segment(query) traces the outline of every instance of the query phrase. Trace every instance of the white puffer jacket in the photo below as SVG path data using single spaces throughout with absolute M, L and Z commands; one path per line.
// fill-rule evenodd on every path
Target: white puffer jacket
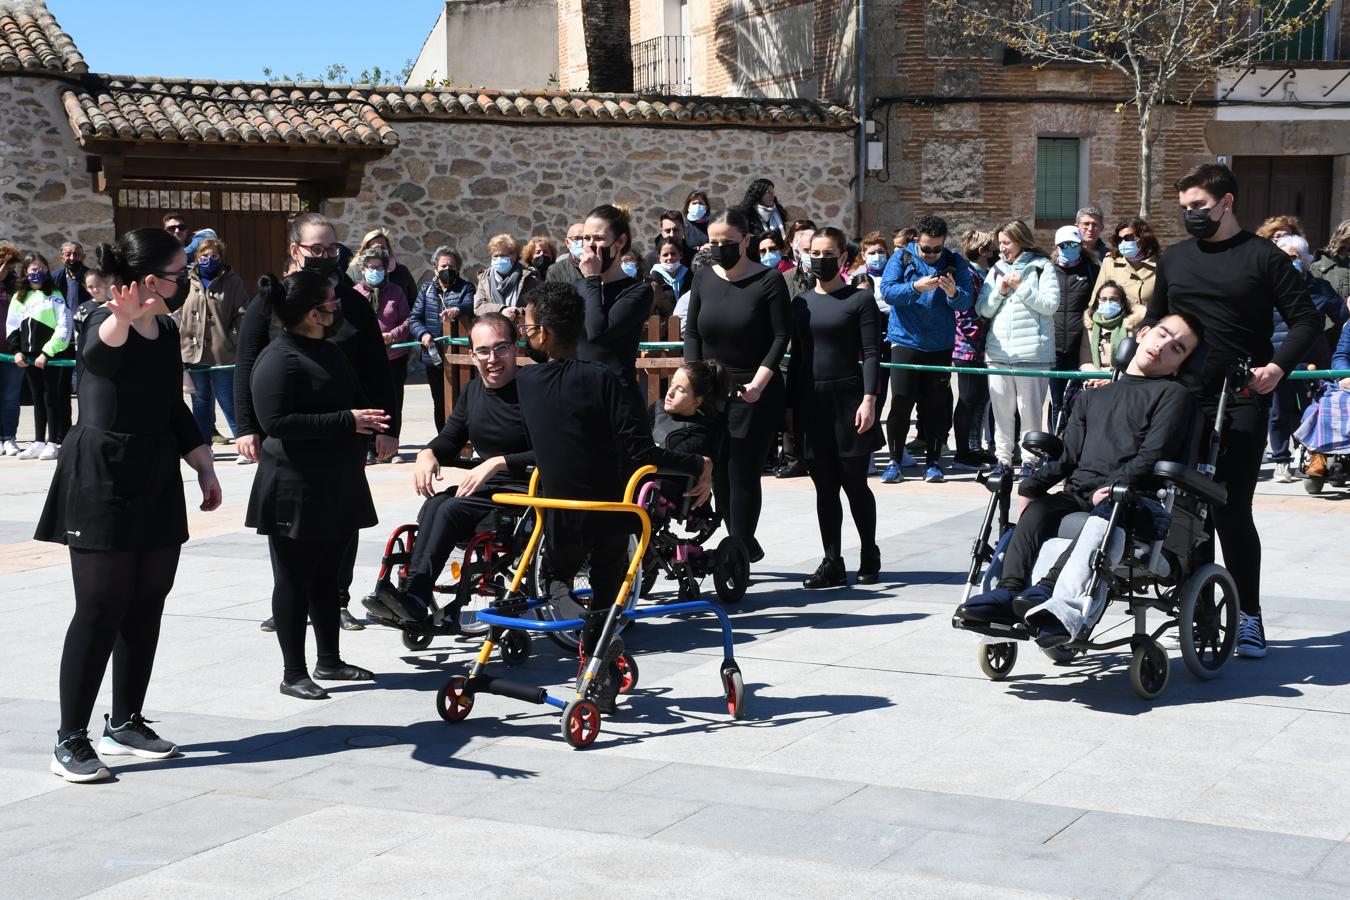
M 987 339 L 985 354 L 987 363 L 994 367 L 1018 364 L 1052 367 L 1055 357 L 1055 337 L 1054 314 L 1060 301 L 1058 281 L 1050 259 L 1025 252 L 1013 264 L 999 261 L 991 270 L 982 288 L 975 308 L 979 315 L 992 320 Z M 1000 294 L 1000 287 L 1005 277 L 1015 271 L 1021 274 L 1022 283 L 1009 294 Z

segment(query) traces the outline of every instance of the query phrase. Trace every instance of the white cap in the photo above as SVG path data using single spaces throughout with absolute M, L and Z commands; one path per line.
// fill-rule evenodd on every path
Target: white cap
M 1080 243 L 1082 242 L 1081 234 L 1076 226 L 1070 225 L 1060 227 L 1056 232 L 1054 242 L 1056 246 L 1069 241 Z

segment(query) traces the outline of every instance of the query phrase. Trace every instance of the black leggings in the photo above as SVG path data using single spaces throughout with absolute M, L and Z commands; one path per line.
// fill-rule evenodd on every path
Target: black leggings
M 275 631 L 283 656 L 283 680 L 293 682 L 308 676 L 305 649 L 306 616 L 314 628 L 318 664 L 327 667 L 343 665 L 339 655 L 338 578 L 337 563 L 348 545 L 347 539 L 325 540 L 298 540 L 275 535 L 268 536 L 274 567 L 274 588 L 272 598 L 272 609 Z
M 987 375 L 956 374 L 958 397 L 954 414 L 954 437 L 958 452 L 979 450 L 987 445 L 992 445 L 992 438 L 985 442 L 984 433 L 988 418 L 989 397 Z M 962 368 L 979 368 L 982 364 L 977 362 L 953 359 L 952 366 Z
M 887 421 L 889 452 L 893 461 L 901 459 L 909 429 L 910 416 L 916 405 L 925 445 L 926 463 L 937 464 L 951 426 L 952 409 L 949 373 L 891 369 L 891 406 Z M 890 362 L 897 363 L 948 366 L 952 364 L 951 351 L 921 351 L 902 346 L 892 346 Z
M 35 425 L 35 441 L 58 443 L 63 442 L 70 427 L 72 382 L 72 368 L 49 366 L 40 368 L 30 365 L 25 370 L 32 399 Z
M 354 569 L 359 543 L 359 532 L 354 531 L 349 540 L 342 549 L 338 561 L 336 588 L 336 593 L 341 607 L 346 608 L 350 601 L 350 588 L 354 575 Z
M 724 517 L 730 535 L 740 538 L 748 544 L 754 539 L 762 507 L 761 479 L 765 462 L 779 428 L 778 422 L 769 422 L 770 417 L 763 416 L 753 419 L 748 434 L 742 438 L 724 436 L 714 474 L 714 496 L 718 512 Z
M 433 402 L 433 421 L 438 434 L 444 425 L 445 417 L 444 409 L 446 368 L 443 354 L 440 350 L 438 345 L 433 345 L 432 352 L 437 354 L 441 361 L 441 365 L 424 365 L 424 369 Z
M 1212 521 L 1224 551 L 1224 565 L 1233 577 L 1242 611 L 1249 615 L 1260 615 L 1261 549 L 1260 537 L 1253 518 L 1253 498 L 1266 445 L 1270 406 L 1270 398 L 1231 403 L 1229 422 L 1223 433 L 1221 451 L 1216 468 L 1215 480 L 1225 484 L 1228 493 L 1226 505 L 1213 510 Z M 1211 539 L 1202 546 L 1197 554 L 1201 563 L 1213 561 L 1214 543 Z M 1207 430 L 1212 428 L 1214 411 L 1207 410 Z
M 435 579 L 439 576 L 456 545 L 473 537 L 479 524 L 495 507 L 488 495 L 457 496 L 453 491 L 446 491 L 428 499 L 418 513 L 418 529 L 409 566 L 408 593 L 429 602 L 433 599 Z M 517 488 L 502 488 L 509 491 Z
M 806 460 L 808 471 L 816 493 L 816 507 L 824 553 L 830 559 L 841 559 L 841 533 L 843 514 L 840 493 L 841 489 L 848 499 L 850 511 L 859 535 L 864 555 L 871 552 L 876 544 L 876 502 L 866 480 L 871 458 L 867 456 L 840 457 L 835 452 Z
M 112 722 L 126 723 L 134 713 L 141 713 L 155 657 L 164 602 L 174 582 L 181 546 L 144 551 L 104 551 L 69 549 L 75 594 L 75 611 L 66 634 L 60 666 L 60 739 L 87 728 L 110 655 L 113 662 Z
M 591 513 L 571 511 L 550 511 L 545 532 L 545 565 L 548 578 L 570 582 L 589 558 L 589 579 L 592 591 L 591 609 L 595 611 L 607 610 L 612 606 L 622 585 L 629 559 L 628 552 L 631 533 L 625 523 L 617 522 L 615 513 Z M 603 631 L 604 617 L 599 615 L 588 618 L 582 637 L 583 648 L 594 648 Z

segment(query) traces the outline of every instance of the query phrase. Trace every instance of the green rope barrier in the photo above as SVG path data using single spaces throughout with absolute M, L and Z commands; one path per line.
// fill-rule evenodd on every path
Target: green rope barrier
M 75 360 L 65 359 L 49 359 L 44 366 L 51 367 L 75 367 Z M 10 363 L 14 363 L 14 356 L 10 354 L 0 353 L 0 362 Z M 30 361 L 29 365 L 32 365 Z

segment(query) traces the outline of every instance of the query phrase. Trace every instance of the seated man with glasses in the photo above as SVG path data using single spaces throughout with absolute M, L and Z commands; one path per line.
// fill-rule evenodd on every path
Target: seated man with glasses
M 526 466 L 533 464 L 533 454 L 517 397 L 516 327 L 502 313 L 492 312 L 476 317 L 470 333 L 471 350 L 479 377 L 468 383 L 440 433 L 418 454 L 413 476 L 416 492 L 427 498 L 418 516 L 418 530 L 409 566 L 409 580 L 405 593 L 382 581 L 375 596 L 363 602 L 374 615 L 405 621 L 424 621 L 430 614 L 434 583 L 456 545 L 472 537 L 481 521 L 495 509 L 490 497 L 497 492 L 524 492 L 527 488 Z M 434 482 L 441 480 L 441 466 L 455 460 L 470 442 L 482 462 L 467 473 L 454 490 L 436 493 Z

